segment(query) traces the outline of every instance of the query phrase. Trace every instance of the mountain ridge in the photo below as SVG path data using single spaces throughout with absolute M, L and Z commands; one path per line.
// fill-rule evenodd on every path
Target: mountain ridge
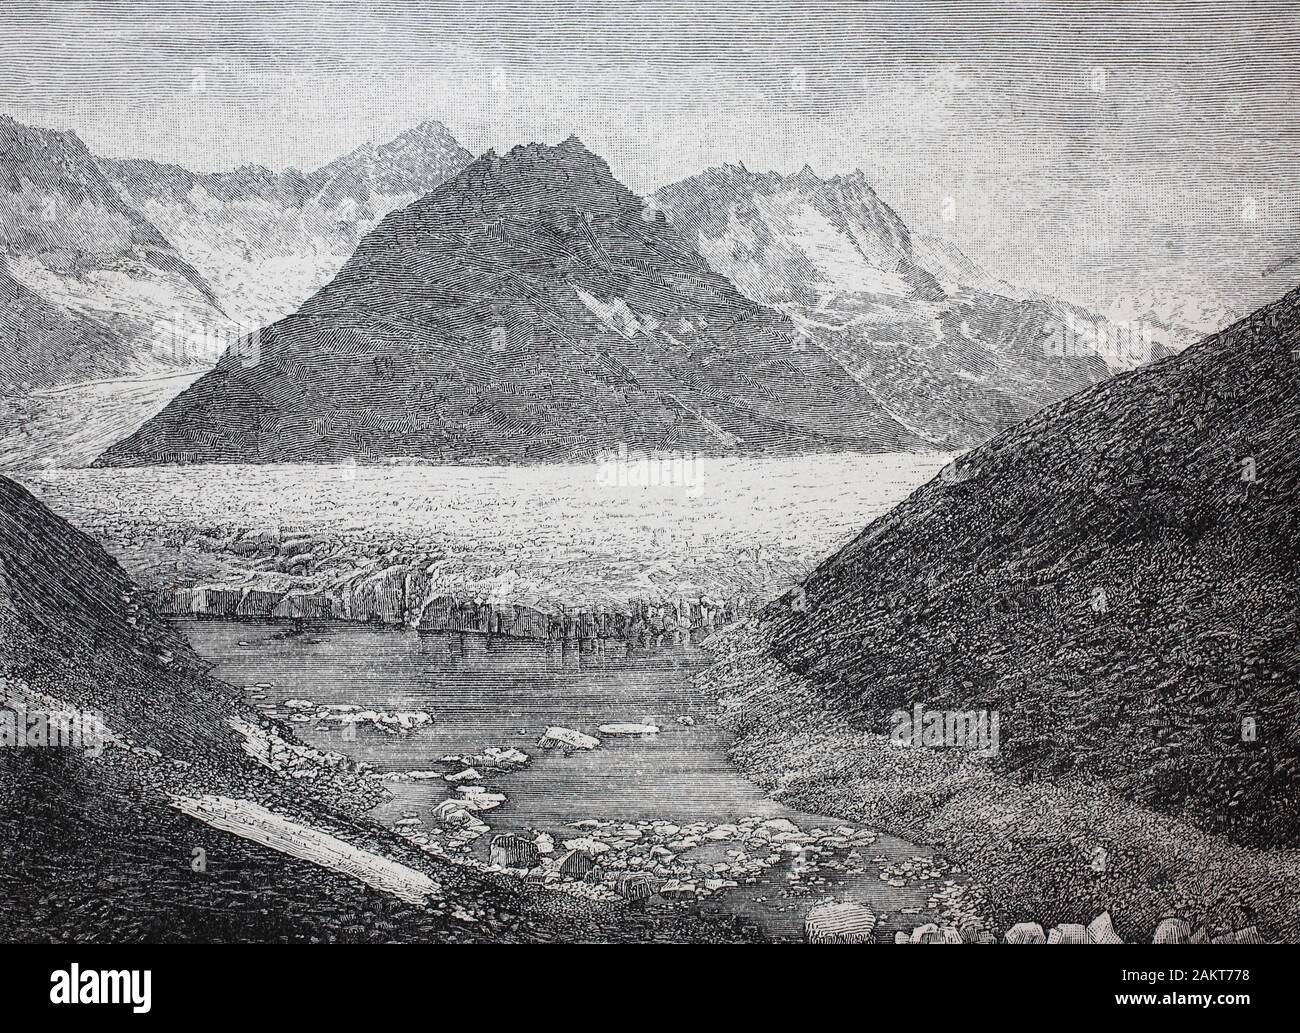
M 752 172 L 739 164 L 710 169 L 655 192 L 653 201 L 717 271 L 731 279 L 748 297 L 789 314 L 806 338 L 826 349 L 900 424 L 938 449 L 968 448 L 1069 393 L 1188 343 L 1164 326 L 1136 333 L 1068 304 L 1005 284 L 978 266 L 950 241 L 914 235 L 899 215 L 875 192 L 862 169 L 821 179 L 806 165 L 798 173 Z
M 8 334 L 0 350 L 0 383 L 49 386 L 97 376 L 161 371 L 215 358 L 220 351 L 168 340 L 159 328 L 187 324 L 229 339 L 229 321 L 210 285 L 151 221 L 118 194 L 82 141 L 71 131 L 41 130 L 0 115 L 0 268 Z
M 217 286 L 225 304 L 249 333 L 290 313 L 337 272 L 366 232 L 388 213 L 431 191 L 474 158 L 440 121 L 427 120 L 384 143 L 367 142 L 308 173 L 292 168 L 277 172 L 252 164 L 229 171 L 201 173 L 144 159 L 99 159 L 100 166 L 126 197 L 159 225 Z
M 379 461 L 395 455 L 436 457 L 443 461 L 547 461 L 588 458 L 622 441 L 632 447 L 705 451 L 885 448 L 919 444 L 819 347 L 804 347 L 787 318 L 746 298 L 704 262 L 645 202 L 612 177 L 608 164 L 571 136 L 560 144 L 521 143 L 502 156 L 491 150 L 431 193 L 385 216 L 333 278 L 290 316 L 262 332 L 256 369 L 235 353 L 131 438 L 106 451 L 100 465 L 176 461 Z

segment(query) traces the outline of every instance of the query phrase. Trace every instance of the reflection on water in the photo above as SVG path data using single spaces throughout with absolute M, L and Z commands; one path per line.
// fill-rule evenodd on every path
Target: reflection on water
M 292 725 L 303 740 L 391 771 L 441 769 L 440 757 L 480 754 L 486 746 L 516 747 L 534 758 L 529 766 L 485 779 L 485 786 L 508 797 L 503 805 L 481 815 L 494 832 L 539 829 L 575 836 L 567 824 L 584 819 L 734 822 L 748 815 L 789 818 L 803 829 L 836 826 L 837 821 L 784 808 L 733 770 L 726 757 L 728 734 L 710 719 L 711 701 L 693 686 L 691 677 L 705 657 L 689 642 L 642 648 L 620 642 L 558 643 L 344 624 L 295 629 L 291 625 L 218 621 L 179 622 L 194 648 L 213 663 L 216 677 L 247 688 L 250 700 L 270 714 L 287 719 L 286 700 L 299 699 L 391 711 L 427 710 L 436 721 L 413 732 L 389 735 L 367 724 L 350 729 L 301 723 Z M 816 897 L 790 900 L 785 869 L 771 869 L 758 884 L 721 895 L 710 904 L 751 912 L 776 935 L 797 935 L 802 913 Z M 916 887 L 890 887 L 874 874 L 816 886 L 816 890 L 892 912 L 925 903 L 927 892 Z M 548 726 L 559 725 L 597 736 L 600 724 L 654 724 L 662 730 L 655 736 L 602 736 L 601 748 L 568 754 L 538 749 L 537 739 Z M 394 797 L 374 812 L 383 821 L 413 810 L 421 815 L 456 792 L 447 782 L 440 780 L 388 783 Z M 868 851 L 894 861 L 927 851 L 882 835 Z M 899 916 L 898 928 L 919 924 L 925 917 Z M 487 836 L 475 850 L 485 857 Z

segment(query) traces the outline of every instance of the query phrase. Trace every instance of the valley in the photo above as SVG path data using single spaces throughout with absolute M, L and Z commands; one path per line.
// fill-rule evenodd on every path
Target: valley
M 1246 8 L 1043 5 L 724 5 L 724 10 L 432 3 L 53 4 L 24 24 L 1 12 L 0 197 L 0 942 L 446 943 L 1229 944 L 1300 942 L 1300 506 L 1300 292 L 1288 257 L 1300 204 L 1291 41 L 1300 20 L 1270 4 Z

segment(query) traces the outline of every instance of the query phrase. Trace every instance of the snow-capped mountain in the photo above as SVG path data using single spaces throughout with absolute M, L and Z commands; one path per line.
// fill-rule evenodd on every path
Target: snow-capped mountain
M 0 391 L 10 395 L 43 386 L 97 378 L 146 374 L 214 362 L 236 335 L 206 278 L 179 254 L 162 232 L 117 192 L 76 134 L 27 126 L 0 115 Z
M 250 329 L 265 326 L 289 314 L 338 272 L 363 237 L 388 214 L 433 190 L 474 158 L 441 123 L 429 120 L 382 145 L 366 144 L 313 172 L 275 172 L 253 165 L 226 172 L 202 173 L 146 160 L 100 160 L 100 165 L 126 198 L 140 209 L 213 286 L 227 312 Z
M 1014 424 L 1050 402 L 1191 343 L 1195 336 L 1148 323 L 1115 323 L 1076 306 L 1021 290 L 990 275 L 950 242 L 916 236 L 872 188 L 861 171 L 823 179 L 806 166 L 798 174 L 753 173 L 741 165 L 723 165 L 657 191 L 651 201 L 718 272 L 730 278 L 748 297 L 786 312 L 810 342 L 823 347 L 892 417 L 920 438 L 942 448 L 967 448 Z

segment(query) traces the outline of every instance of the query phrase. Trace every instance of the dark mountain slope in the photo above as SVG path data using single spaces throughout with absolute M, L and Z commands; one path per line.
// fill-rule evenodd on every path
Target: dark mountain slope
M 820 566 L 805 584 L 806 606 L 789 597 L 769 610 L 766 631 L 773 655 L 817 687 L 827 706 L 866 730 L 888 733 L 894 709 L 998 710 L 1002 748 L 994 766 L 1024 777 L 1082 778 L 1246 844 L 1299 843 L 1297 775 L 1300 764 L 1300 610 L 1296 606 L 1300 527 L 1296 472 L 1300 447 L 1300 290 L 1176 356 L 1085 390 L 970 452 Z
M 789 319 L 742 296 L 610 173 L 607 165 L 573 138 L 558 146 L 528 145 L 503 156 L 490 152 L 432 193 L 382 220 L 330 284 L 260 336 L 257 347 L 234 349 L 204 378 L 137 433 L 104 453 L 103 466 L 182 462 L 376 461 L 411 455 L 439 461 L 542 461 L 584 458 L 615 445 L 721 453 L 845 448 L 884 449 L 917 444 L 826 351 L 798 340 Z
M 234 691 L 209 680 L 204 666 L 172 627 L 154 615 L 130 579 L 99 545 L 51 513 L 27 491 L 6 478 L 0 478 L 0 668 L 6 677 L 82 709 L 100 711 L 108 727 L 146 747 L 180 757 L 211 751 L 228 764 L 243 753 L 223 719 L 236 712 Z

